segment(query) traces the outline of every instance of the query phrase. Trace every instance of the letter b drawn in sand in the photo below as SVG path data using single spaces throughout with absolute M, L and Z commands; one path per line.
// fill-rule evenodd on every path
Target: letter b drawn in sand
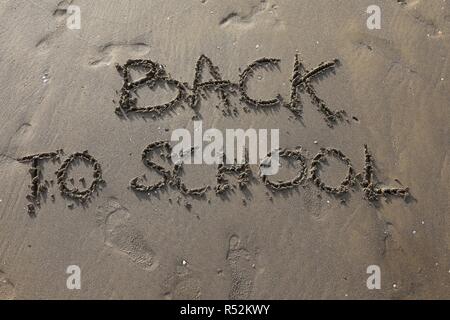
M 381 270 L 379 266 L 377 265 L 371 265 L 367 267 L 367 274 L 370 274 L 366 282 L 367 287 L 370 291 L 375 289 L 380 290 L 381 288 Z
M 380 30 L 381 28 L 381 8 L 376 5 L 372 5 L 367 8 L 367 13 L 371 15 L 369 17 L 367 20 L 367 28 L 370 30 Z
M 81 28 L 81 10 L 79 6 L 74 5 L 70 5 L 67 9 L 67 13 L 69 16 L 66 21 L 66 25 L 68 29 L 73 30 L 80 30 Z
M 75 265 L 71 265 L 67 267 L 66 273 L 70 275 L 67 279 L 66 284 L 67 288 L 70 290 L 80 290 L 81 288 L 81 270 L 79 266 Z

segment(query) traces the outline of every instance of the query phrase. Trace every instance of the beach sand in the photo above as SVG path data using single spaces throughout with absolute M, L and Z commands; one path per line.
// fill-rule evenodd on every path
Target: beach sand
M 0 299 L 439 299 L 450 298 L 450 220 L 449 216 L 450 172 L 450 63 L 450 2 L 438 0 L 377 1 L 382 13 L 381 30 L 369 30 L 367 8 L 374 3 L 368 0 L 231 0 L 227 1 L 211 0 L 96 0 L 2 0 L 0 10 Z M 193 120 L 201 118 L 204 128 L 280 129 L 280 147 L 294 148 L 301 145 L 309 163 L 322 147 L 339 149 L 349 158 L 356 173 L 362 172 L 365 164 L 364 144 L 374 158 L 376 179 L 384 186 L 409 189 L 410 197 L 388 196 L 369 202 L 358 183 L 342 198 L 328 193 L 306 178 L 297 188 L 272 192 L 258 176 L 258 166 L 251 165 L 252 177 L 244 190 L 237 187 L 219 197 L 215 192 L 217 167 L 209 165 L 186 165 L 182 178 L 188 188 L 212 186 L 200 199 L 171 187 L 146 193 L 130 189 L 130 180 L 145 174 L 149 184 L 162 179 L 142 163 L 141 154 L 148 144 L 170 138 L 173 130 L 183 128 L 193 131 Z M 248 107 L 235 95 L 231 97 L 231 115 L 214 92 L 202 99 L 195 111 L 184 102 L 158 115 L 142 113 L 116 114 L 124 79 L 115 67 L 133 59 L 149 59 L 162 65 L 173 80 L 193 86 L 196 62 L 203 53 L 219 68 L 222 79 L 237 83 L 241 72 L 255 60 L 265 57 L 280 59 L 279 67 L 269 71 L 259 67 L 248 83 L 249 96 L 269 99 L 279 94 L 288 102 L 296 54 L 309 71 L 324 61 L 339 61 L 335 67 L 310 81 L 317 94 L 331 110 L 345 110 L 345 116 L 334 123 L 327 123 L 307 94 L 302 94 L 303 114 L 300 120 L 285 106 Z M 62 194 L 55 173 L 72 153 L 87 151 L 100 164 L 102 177 L 85 204 Z M 68 164 L 66 187 L 83 189 L 83 176 L 89 186 L 92 180 L 92 162 L 86 159 Z M 164 104 L 176 95 L 176 88 L 159 86 L 139 91 L 138 106 Z M 40 160 L 43 188 L 31 182 L 31 162 L 17 161 L 24 157 L 64 149 L 61 161 Z M 331 157 L 320 176 L 328 185 L 338 185 L 348 171 L 341 161 Z M 73 264 L 81 269 L 81 290 L 68 290 L 66 269 Z M 366 285 L 369 265 L 381 267 L 381 289 L 369 290 Z M 69 5 L 80 7 L 81 29 L 72 29 L 67 26 Z M 27 210 L 33 191 L 39 195 L 40 203 L 30 214 Z M 296 170 L 284 166 L 275 181 L 293 176 Z M 169 167 L 161 158 L 154 161 Z M 133 79 L 143 76 L 134 71 Z

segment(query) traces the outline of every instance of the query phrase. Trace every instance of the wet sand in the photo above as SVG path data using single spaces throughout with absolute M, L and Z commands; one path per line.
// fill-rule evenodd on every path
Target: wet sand
M 381 30 L 368 30 L 366 9 L 374 1 L 286 0 L 191 0 L 187 1 L 49 0 L 4 0 L 0 5 L 0 178 L 0 299 L 441 299 L 450 298 L 450 242 L 449 199 L 450 3 L 440 0 L 377 1 L 382 11 Z M 283 167 L 276 177 L 258 177 L 258 165 L 222 167 L 203 165 L 170 166 L 166 160 L 171 148 L 164 143 L 176 128 L 190 129 L 200 119 L 204 128 L 280 129 Z M 74 264 L 81 268 L 81 290 L 68 290 L 66 268 Z M 366 269 L 373 264 L 381 268 L 381 290 L 368 290 Z M 81 30 L 71 30 L 66 26 L 69 4 L 81 7 Z

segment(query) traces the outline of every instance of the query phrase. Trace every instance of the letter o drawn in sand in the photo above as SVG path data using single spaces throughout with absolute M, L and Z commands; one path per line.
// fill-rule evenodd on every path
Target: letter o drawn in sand
M 350 159 L 345 156 L 342 152 L 336 149 L 330 148 L 322 148 L 320 152 L 315 156 L 311 164 L 310 174 L 310 178 L 319 188 L 328 193 L 338 195 L 343 195 L 349 191 L 349 187 L 354 184 L 354 170 L 351 163 Z M 338 187 L 334 187 L 326 185 L 321 179 L 319 175 L 320 167 L 321 167 L 320 163 L 325 161 L 327 156 L 333 156 L 337 159 L 342 161 L 348 168 L 348 173 L 347 175 Z
M 260 166 L 261 177 L 264 184 L 269 188 L 275 191 L 279 191 L 294 188 L 300 185 L 303 181 L 306 176 L 307 172 L 306 161 L 305 157 L 301 153 L 301 149 L 290 150 L 288 149 L 284 149 L 279 152 L 279 157 L 291 159 L 300 164 L 300 168 L 296 176 L 291 179 L 287 181 L 282 181 L 274 182 L 269 180 L 266 175 L 262 172 L 261 167 L 263 164 L 262 162 Z M 267 155 L 269 158 L 272 156 L 272 152 Z
M 56 173 L 57 178 L 57 182 L 62 195 L 73 199 L 77 199 L 84 203 L 98 187 L 99 184 L 104 181 L 102 178 L 102 172 L 101 167 L 97 160 L 88 153 L 88 151 L 84 151 L 83 153 L 75 153 L 69 156 L 69 158 L 65 160 L 60 168 Z M 73 164 L 76 159 L 80 159 L 92 165 L 94 170 L 93 176 L 93 180 L 88 189 L 80 190 L 75 187 L 71 189 L 67 186 L 66 182 L 68 174 L 69 169 Z

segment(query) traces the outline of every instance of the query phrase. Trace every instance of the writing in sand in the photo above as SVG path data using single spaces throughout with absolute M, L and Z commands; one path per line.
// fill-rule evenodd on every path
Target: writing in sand
M 280 60 L 272 58 L 262 58 L 253 62 L 240 73 L 238 84 L 223 79 L 218 69 L 207 56 L 201 55 L 195 67 L 195 75 L 192 86 L 174 79 L 166 72 L 164 66 L 151 60 L 129 60 L 123 65 L 115 65 L 124 82 L 119 92 L 119 103 L 115 110 L 118 116 L 127 118 L 131 114 L 149 114 L 155 119 L 172 109 L 184 104 L 190 106 L 197 114 L 193 117 L 198 119 L 200 115 L 198 109 L 199 101 L 205 97 L 205 92 L 215 92 L 223 103 L 223 116 L 240 114 L 238 108 L 231 103 L 230 95 L 238 95 L 244 111 L 248 112 L 253 108 L 270 108 L 281 105 L 291 111 L 296 118 L 302 118 L 303 106 L 299 96 L 307 93 L 330 128 L 347 117 L 344 110 L 333 110 L 318 96 L 312 84 L 312 80 L 321 75 L 334 69 L 340 62 L 336 59 L 324 62 L 309 71 L 296 54 L 291 81 L 291 93 L 289 102 L 284 102 L 280 95 L 268 100 L 263 100 L 252 97 L 247 93 L 247 84 L 251 79 L 256 69 L 263 68 L 269 72 L 271 67 L 276 67 Z M 348 157 L 337 148 L 322 148 L 315 156 L 310 157 L 301 146 L 277 150 L 279 157 L 298 164 L 291 178 L 286 180 L 277 180 L 263 172 L 264 163 L 258 164 L 259 180 L 272 192 L 281 192 L 311 183 L 321 190 L 338 198 L 344 203 L 347 194 L 359 187 L 368 201 L 377 201 L 381 198 L 394 197 L 402 197 L 406 200 L 410 195 L 408 187 L 386 187 L 374 177 L 374 159 L 367 145 L 363 147 L 364 167 L 357 172 Z M 43 196 L 47 194 L 54 183 L 53 179 L 44 177 L 43 169 L 48 161 L 59 163 L 60 167 L 55 173 L 56 183 L 61 195 L 77 204 L 83 205 L 88 203 L 94 194 L 98 193 L 106 182 L 103 176 L 101 165 L 88 151 L 78 152 L 67 155 L 60 149 L 54 151 L 30 155 L 16 159 L 22 163 L 27 163 L 31 166 L 29 170 L 31 177 L 30 192 L 26 197 L 29 202 L 27 212 L 31 217 L 35 217 Z M 132 178 L 128 186 L 131 191 L 150 195 L 163 189 L 171 189 L 179 192 L 186 197 L 206 198 L 207 192 L 213 192 L 220 197 L 236 188 L 228 179 L 236 176 L 238 189 L 251 188 L 252 165 L 248 162 L 248 157 L 244 157 L 242 162 L 237 163 L 221 162 L 217 164 L 216 177 L 216 186 L 205 185 L 189 189 L 182 180 L 183 162 L 172 161 L 173 147 L 169 141 L 157 141 L 151 143 L 143 149 L 141 156 L 142 161 L 147 168 L 161 176 L 160 180 L 149 184 L 145 184 L 145 175 Z M 174 99 L 164 104 L 138 107 L 136 91 L 143 87 L 155 88 L 158 84 L 165 84 L 176 89 L 178 93 Z M 321 178 L 322 165 L 331 157 L 347 166 L 346 175 L 339 185 L 330 185 Z M 92 168 L 92 177 L 87 184 L 85 178 L 79 179 L 84 188 L 77 188 L 68 173 L 82 162 Z M 134 81 L 131 76 L 132 70 L 144 71 L 144 77 Z M 202 82 L 202 75 L 206 67 L 213 79 Z M 162 164 L 153 159 L 155 154 L 159 156 Z M 52 193 L 49 197 L 54 201 L 55 197 Z M 271 156 L 272 150 L 267 156 Z

